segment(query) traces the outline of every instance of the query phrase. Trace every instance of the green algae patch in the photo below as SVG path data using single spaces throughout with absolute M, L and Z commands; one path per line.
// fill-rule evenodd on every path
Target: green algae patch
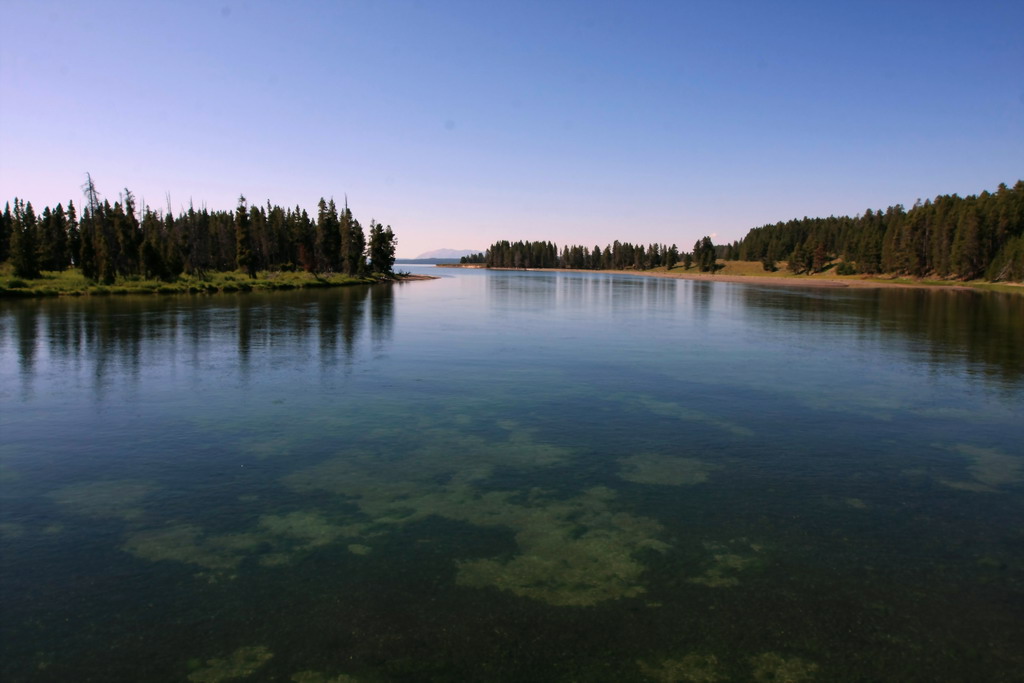
M 636 483 L 652 485 L 691 485 L 707 482 L 710 472 L 718 467 L 697 459 L 654 454 L 641 454 L 617 460 L 622 467 L 618 475 L 622 479 Z
M 607 600 L 638 596 L 646 591 L 640 580 L 645 568 L 633 555 L 642 550 L 664 551 L 669 546 L 657 538 L 663 529 L 656 521 L 615 510 L 611 504 L 616 494 L 609 489 L 597 487 L 570 499 L 551 498 L 541 491 L 531 491 L 522 502 L 520 492 L 490 492 L 481 495 L 463 488 L 434 490 L 401 502 L 415 511 L 408 519 L 417 519 L 433 515 L 486 527 L 505 527 L 513 530 L 520 553 L 509 559 L 482 559 L 457 562 L 457 584 L 479 588 L 490 587 L 558 606 L 589 606 Z M 385 511 L 378 521 L 395 519 Z M 374 505 L 363 508 L 373 512 Z
M 246 554 L 260 545 L 263 540 L 260 535 L 248 533 L 207 535 L 198 526 L 181 524 L 158 529 L 130 533 L 122 549 L 136 556 L 151 561 L 172 561 L 197 565 L 206 569 L 221 571 L 235 569 Z
M 1024 458 L 1009 455 L 996 449 L 985 448 L 964 444 L 956 444 L 946 449 L 968 458 L 971 463 L 967 469 L 971 476 L 971 480 L 959 480 L 939 479 L 941 484 L 957 489 L 976 492 L 996 492 L 1005 486 L 1024 482 Z
M 255 528 L 238 533 L 218 534 L 207 534 L 199 526 L 182 524 L 130 533 L 122 548 L 137 557 L 153 561 L 173 561 L 200 566 L 214 572 L 212 578 L 236 568 L 246 558 L 259 553 L 258 563 L 266 568 L 289 565 L 298 554 L 333 543 L 341 539 L 361 536 L 367 528 L 365 524 L 336 525 L 330 522 L 317 511 L 308 510 L 279 515 L 262 515 Z
M 296 490 L 322 490 L 344 495 L 360 495 L 378 486 L 391 487 L 397 471 L 401 477 L 400 485 L 415 489 L 418 482 L 445 482 L 453 485 L 474 483 L 488 479 L 500 468 L 521 471 L 551 467 L 569 462 L 573 451 L 537 441 L 527 432 L 514 432 L 502 440 L 495 441 L 449 429 L 425 427 L 417 432 L 422 444 L 399 455 L 372 453 L 352 453 L 327 460 L 315 466 L 301 470 L 286 477 L 285 484 Z
M 558 606 L 589 606 L 607 600 L 638 596 L 647 591 L 640 581 L 645 568 L 633 555 L 640 550 L 664 551 L 668 546 L 656 538 L 662 528 L 654 520 L 614 511 L 609 504 L 614 495 L 610 490 L 598 487 L 570 500 L 546 500 L 534 494 L 527 505 L 517 505 L 508 500 L 495 500 L 501 507 L 467 520 L 479 524 L 499 524 L 513 528 L 520 553 L 509 560 L 486 559 L 458 562 L 457 582 L 462 586 L 491 587 Z
M 716 656 L 692 653 L 680 659 L 666 659 L 654 664 L 650 664 L 644 661 L 637 662 L 641 672 L 644 676 L 660 683 L 713 683 L 726 680 L 720 672 L 719 662 Z
M 617 510 L 614 491 L 598 486 L 570 498 L 558 498 L 543 490 L 517 491 L 482 491 L 477 484 L 490 478 L 499 469 L 526 471 L 563 464 L 573 456 L 570 450 L 537 442 L 528 431 L 518 430 L 514 423 L 502 423 L 507 438 L 494 442 L 448 429 L 427 428 L 420 446 L 400 455 L 346 454 L 286 476 L 285 485 L 298 493 L 324 491 L 342 496 L 365 516 L 364 533 L 438 517 L 483 527 L 504 527 L 512 532 L 519 550 L 514 556 L 456 561 L 458 585 L 477 588 L 494 588 L 557 606 L 586 606 L 609 600 L 639 596 L 646 591 L 640 580 L 646 568 L 635 556 L 644 551 L 663 551 L 670 547 L 659 538 L 663 530 L 656 521 Z M 685 477 L 692 479 L 700 469 L 692 462 L 684 463 Z M 364 547 L 355 542 L 349 549 Z
M 748 437 L 753 436 L 753 431 L 748 428 L 731 421 L 727 420 L 672 402 L 660 401 L 650 397 L 631 398 L 624 399 L 637 407 L 653 414 L 676 419 L 687 422 L 694 422 L 706 424 L 738 437 Z
M 258 561 L 261 566 L 268 567 L 278 567 L 290 564 L 292 561 L 292 555 L 285 553 L 267 553 L 261 555 Z
M 290 678 L 291 683 L 358 683 L 358 679 L 346 674 L 341 674 L 334 676 L 329 676 L 323 673 L 315 671 L 303 671 L 293 674 Z
M 97 518 L 111 518 L 132 521 L 142 517 L 144 511 L 141 506 L 142 500 L 156 488 L 148 482 L 126 479 L 75 483 L 52 492 L 48 496 L 57 503 L 80 515 Z
M 752 680 L 761 683 L 800 683 L 813 680 L 815 672 L 819 669 L 818 665 L 798 657 L 785 658 L 775 653 L 767 652 L 751 658 L 752 674 Z
M 225 658 L 215 658 L 208 660 L 203 667 L 189 674 L 187 679 L 195 683 L 218 683 L 234 679 L 249 677 L 257 671 L 274 656 L 266 647 L 258 646 L 241 647 Z
M 363 556 L 370 554 L 372 552 L 372 548 L 368 546 L 360 544 L 350 544 L 346 547 L 348 551 L 353 554 Z
M 452 483 L 466 483 L 479 481 L 489 478 L 499 467 L 520 471 L 556 466 L 567 462 L 572 454 L 571 450 L 536 441 L 528 431 L 516 431 L 509 433 L 505 439 L 496 441 L 462 433 L 449 429 L 427 429 L 423 435 L 425 443 L 402 458 L 403 475 L 419 479 L 432 479 L 439 476 L 450 475 Z
M 558 606 L 586 606 L 607 600 L 637 596 L 646 591 L 640 580 L 646 567 L 633 556 L 642 550 L 664 551 L 669 546 L 658 538 L 663 529 L 656 521 L 614 509 L 615 492 L 598 486 L 570 499 L 555 498 L 541 490 L 481 492 L 469 483 L 484 475 L 510 452 L 520 455 L 511 462 L 525 467 L 560 462 L 564 454 L 556 449 L 540 449 L 539 455 L 524 442 L 510 439 L 468 476 L 453 476 L 450 469 L 464 462 L 458 454 L 449 460 L 417 453 L 408 469 L 403 459 L 400 470 L 403 476 L 416 476 L 414 480 L 388 480 L 397 468 L 394 463 L 383 473 L 379 460 L 357 457 L 337 458 L 288 476 L 285 484 L 299 492 L 322 490 L 345 496 L 369 519 L 368 528 L 404 525 L 434 516 L 484 527 L 506 527 L 513 532 L 520 552 L 510 558 L 457 561 L 457 584 L 476 588 L 491 587 Z M 449 483 L 435 483 L 439 477 Z
M 283 515 L 265 515 L 260 517 L 259 526 L 263 534 L 291 539 L 300 543 L 300 548 L 312 548 L 329 544 L 342 537 L 356 537 L 363 531 L 364 525 L 354 525 L 340 526 L 331 523 L 316 511 L 296 511 Z
M 701 575 L 688 579 L 688 582 L 715 588 L 731 587 L 740 584 L 739 576 L 742 572 L 762 566 L 762 560 L 758 555 L 763 549 L 760 545 L 747 543 L 745 539 L 737 539 L 727 544 L 711 543 L 706 543 L 704 547 L 712 553 L 710 565 Z

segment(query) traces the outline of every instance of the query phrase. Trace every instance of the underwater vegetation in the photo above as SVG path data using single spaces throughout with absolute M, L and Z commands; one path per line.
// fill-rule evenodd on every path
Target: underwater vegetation
M 366 524 L 333 524 L 316 510 L 303 510 L 280 515 L 262 515 L 255 527 L 243 532 L 210 534 L 197 525 L 179 524 L 130 532 L 123 546 L 124 550 L 138 557 L 151 561 L 173 561 L 196 565 L 212 572 L 202 575 L 209 579 L 234 578 L 231 572 L 247 557 L 256 556 L 261 565 L 271 567 L 286 565 L 305 552 L 347 538 L 355 538 L 365 534 Z M 356 544 L 349 549 L 355 554 L 367 554 L 369 547 Z
M 247 677 L 253 674 L 274 656 L 266 647 L 258 646 L 246 646 L 238 649 L 225 658 L 214 658 L 206 661 L 205 665 L 189 674 L 188 679 L 194 683 L 219 683 L 233 679 Z
M 308 549 L 329 544 L 340 538 L 357 537 L 365 531 L 365 525 L 359 524 L 339 525 L 331 523 L 320 513 L 310 510 L 303 510 L 281 515 L 262 515 L 259 520 L 259 528 L 271 536 L 290 538 L 294 540 L 298 549 Z
M 968 459 L 970 463 L 967 468 L 971 480 L 952 480 L 943 478 L 938 481 L 944 485 L 962 490 L 978 492 L 995 492 L 1006 486 L 1024 482 L 1024 458 L 1006 454 L 996 449 L 984 448 L 967 444 L 955 444 L 944 449 Z
M 679 659 L 664 659 L 654 665 L 641 660 L 637 663 L 643 675 L 659 683 L 678 683 L 682 682 L 703 683 L 712 683 L 727 680 L 723 675 L 717 657 L 713 655 L 690 653 Z
M 157 488 L 153 483 L 134 480 L 122 479 L 75 483 L 52 492 L 49 497 L 75 514 L 97 518 L 115 518 L 127 521 L 139 519 L 143 514 L 142 501 Z
M 677 419 L 684 422 L 699 423 L 713 427 L 736 437 L 744 438 L 753 436 L 753 431 L 747 427 L 730 420 L 715 416 L 709 413 L 691 408 L 680 403 L 659 400 L 649 396 L 623 396 L 614 397 L 616 401 L 621 401 L 624 405 L 650 414 Z
M 294 683 L 358 683 L 358 679 L 349 675 L 343 674 L 332 676 L 315 671 L 303 671 L 293 674 L 289 679 Z
M 736 586 L 740 583 L 738 573 L 761 566 L 764 562 L 759 555 L 763 549 L 760 545 L 747 543 L 746 539 L 736 539 L 727 543 L 713 543 L 707 542 L 703 545 L 711 555 L 711 560 L 708 567 L 701 575 L 688 579 L 689 583 L 699 584 L 715 588 Z
M 103 297 L 2 303 L 0 314 L 0 594 L 0 681 L 214 681 L 311 683 L 485 681 L 1018 681 L 1023 670 L 1021 604 L 1024 585 L 1024 464 L 1019 353 L 1013 354 L 1021 303 L 1000 307 L 1004 325 L 975 320 L 975 294 L 963 306 L 985 357 L 954 340 L 942 348 L 916 327 L 919 296 L 879 320 L 875 294 L 668 282 L 652 287 L 625 276 L 592 278 L 528 273 L 435 281 L 455 298 L 426 297 L 428 286 L 337 290 L 211 297 Z
M 663 552 L 670 546 L 659 537 L 663 529 L 656 521 L 617 509 L 615 492 L 605 487 L 593 487 L 567 499 L 537 488 L 529 491 L 488 491 L 480 487 L 499 465 L 513 470 L 549 467 L 564 463 L 572 455 L 567 450 L 535 442 L 527 434 L 512 431 L 504 442 L 488 443 L 478 438 L 434 429 L 433 438 L 401 458 L 399 464 L 364 455 L 341 455 L 286 477 L 286 485 L 299 492 L 326 491 L 343 496 L 363 513 L 367 530 L 406 524 L 433 516 L 483 527 L 505 527 L 512 530 L 519 552 L 511 558 L 489 558 L 457 561 L 457 583 L 473 587 L 491 587 L 559 606 L 584 606 L 622 597 L 634 597 L 646 591 L 640 580 L 645 568 L 635 555 L 644 550 Z M 694 461 L 666 464 L 655 457 L 638 460 L 638 477 L 653 468 L 675 467 L 675 477 L 700 478 L 703 468 Z
M 123 547 L 126 551 L 138 557 L 155 562 L 169 560 L 197 565 L 212 570 L 230 570 L 236 568 L 243 558 L 246 552 L 258 547 L 263 542 L 259 534 L 247 533 L 219 534 L 207 534 L 198 526 L 187 524 L 177 524 L 161 528 L 130 533 Z
M 540 491 L 531 492 L 524 505 L 512 503 L 508 493 L 485 494 L 485 503 L 466 516 L 464 521 L 481 525 L 496 524 L 513 528 L 520 553 L 507 561 L 487 559 L 460 562 L 457 580 L 460 585 L 479 587 L 489 586 L 559 606 L 588 606 L 605 600 L 638 596 L 646 591 L 640 580 L 645 568 L 635 557 L 635 553 L 644 549 L 663 551 L 670 546 L 657 538 L 662 528 L 656 521 L 614 510 L 615 492 L 603 487 L 596 487 L 568 500 L 549 499 Z
M 720 467 L 694 458 L 677 457 L 655 454 L 640 454 L 617 460 L 622 467 L 619 473 L 619 478 L 636 483 L 651 485 L 692 485 L 706 482 L 711 472 Z
M 599 486 L 567 499 L 557 498 L 544 491 L 480 491 L 466 484 L 436 485 L 412 481 L 396 482 L 363 488 L 352 486 L 361 480 L 348 463 L 327 463 L 287 478 L 297 490 L 323 489 L 348 494 L 368 519 L 369 528 L 406 524 L 434 516 L 484 527 L 507 527 L 514 532 L 519 553 L 510 559 L 486 559 L 457 561 L 459 585 L 478 587 L 489 586 L 556 605 L 591 605 L 604 600 L 635 596 L 645 591 L 639 580 L 645 568 L 633 555 L 643 549 L 662 551 L 669 546 L 658 538 L 661 528 L 656 521 L 615 509 L 615 492 Z
M 214 533 L 193 522 L 142 523 L 142 501 L 154 488 L 146 483 L 125 480 L 77 483 L 52 494 L 54 500 L 83 514 L 117 518 L 131 523 L 121 549 L 139 558 L 154 562 L 171 561 L 198 566 L 204 571 L 196 576 L 212 582 L 236 577 L 240 564 L 250 558 L 265 568 L 283 567 L 315 549 L 341 543 L 354 555 L 371 554 L 373 540 L 393 529 L 434 517 L 476 526 L 510 531 L 516 547 L 515 554 L 480 558 L 452 558 L 458 586 L 495 589 L 552 605 L 581 607 L 645 594 L 643 553 L 665 553 L 672 547 L 659 521 L 624 510 L 614 489 L 595 485 L 570 495 L 541 488 L 502 490 L 489 488 L 496 471 L 526 471 L 556 467 L 569 462 L 574 454 L 568 449 L 542 443 L 507 420 L 498 426 L 505 438 L 496 442 L 450 429 L 430 428 L 415 447 L 403 452 L 346 452 L 284 476 L 284 486 L 298 494 L 327 493 L 334 496 L 339 510 L 295 509 L 260 515 L 250 527 Z M 703 484 L 719 466 L 693 458 L 644 453 L 619 459 L 618 477 L 637 484 L 677 486 Z M 743 542 L 703 543 L 706 559 L 687 581 L 716 589 L 739 584 L 738 574 L 762 563 L 759 546 Z
M 751 663 L 753 670 L 753 680 L 759 683 L 800 683 L 811 680 L 818 669 L 818 665 L 797 657 L 786 658 L 776 653 L 766 652 L 752 658 Z
M 802 683 L 813 680 L 819 665 L 797 657 L 785 657 L 773 652 L 765 652 L 751 658 L 745 663 L 749 666 L 741 673 L 731 672 L 714 654 L 689 653 L 680 658 L 667 658 L 653 664 L 643 660 L 636 662 L 643 676 L 659 683 L 715 683 L 733 680 L 751 680 L 760 683 Z

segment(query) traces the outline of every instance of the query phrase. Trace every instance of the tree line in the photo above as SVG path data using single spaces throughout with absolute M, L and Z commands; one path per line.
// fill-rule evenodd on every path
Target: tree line
M 881 210 L 869 210 L 857 217 L 802 218 L 751 229 L 743 239 L 728 244 L 714 245 L 708 236 L 697 241 L 691 252 L 680 252 L 676 245 L 615 243 L 604 247 L 566 246 L 560 250 L 553 242 L 496 241 L 487 251 L 461 258 L 462 263 L 504 268 L 550 268 L 640 270 L 681 265 L 688 269 L 696 265 L 702 272 L 713 272 L 722 266 L 717 260 L 760 261 L 766 271 L 777 270 L 780 261 L 793 273 L 817 273 L 834 267 L 837 274 L 887 274 L 923 277 L 1024 281 L 1024 181 L 1019 180 L 1012 188 L 1002 183 L 994 193 L 986 191 L 976 196 L 940 195 L 933 200 L 919 201 L 908 211 L 900 204 Z
M 803 218 L 752 229 L 734 248 L 736 259 L 762 262 L 768 270 L 778 261 L 787 261 L 792 272 L 819 272 L 838 259 L 837 273 L 891 274 L 924 277 L 1024 281 L 1024 181 L 1019 181 L 1011 188 L 1004 183 L 993 193 L 987 191 L 972 196 L 940 195 L 933 200 L 919 201 L 908 211 L 900 204 L 882 210 L 868 210 L 856 217 Z
M 391 227 L 370 220 L 368 235 L 346 204 L 339 210 L 333 199 L 319 201 L 315 218 L 299 207 L 285 208 L 268 203 L 264 206 L 250 205 L 242 195 L 234 211 L 212 211 L 191 207 L 175 216 L 171 210 L 155 211 L 147 205 L 139 208 L 134 195 L 127 188 L 114 203 L 100 199 L 90 176 L 83 188 L 87 204 L 79 217 L 73 201 L 36 213 L 31 203 L 16 198 L 6 204 L 0 219 L 0 262 L 10 262 L 16 277 L 35 278 L 44 270 L 61 271 L 75 266 L 90 280 L 110 285 L 119 277 L 139 277 L 172 280 L 183 274 L 201 277 L 207 272 L 243 270 L 255 278 L 258 271 L 306 271 L 318 276 L 340 273 L 351 276 L 392 275 L 397 241 Z
M 556 268 L 602 270 L 646 270 L 660 267 L 673 268 L 679 263 L 688 269 L 695 265 L 703 272 L 713 271 L 717 269 L 716 259 L 732 255 L 732 245 L 715 246 L 708 236 L 696 242 L 692 252 L 680 252 L 677 246 L 654 243 L 646 245 L 616 241 L 602 248 L 596 244 L 592 249 L 581 245 L 566 245 L 560 251 L 556 244 L 548 241 L 499 241 L 493 244 L 484 252 L 462 257 L 459 261 L 463 264 L 478 264 L 493 268 Z
M 592 249 L 581 245 L 566 245 L 560 251 L 556 244 L 548 241 L 522 241 L 512 242 L 505 240 L 492 244 L 485 252 L 462 257 L 461 264 L 480 264 L 496 268 L 559 268 L 582 269 L 646 269 L 661 266 L 671 266 L 679 261 L 680 255 L 676 245 L 652 244 L 646 246 L 615 242 L 602 248 L 596 244 Z

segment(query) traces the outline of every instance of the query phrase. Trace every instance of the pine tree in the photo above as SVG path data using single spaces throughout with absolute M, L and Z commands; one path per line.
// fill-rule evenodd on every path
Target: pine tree
M 49 260 L 52 270 L 64 271 L 70 264 L 69 247 L 69 226 L 66 213 L 59 202 L 52 214 L 51 237 L 51 249 L 49 255 Z
M 666 252 L 665 263 L 667 270 L 670 270 L 675 266 L 679 259 L 678 248 L 676 244 L 672 244 Z
M 337 256 L 340 268 L 344 273 L 349 273 L 349 265 L 347 257 L 351 250 L 351 240 L 352 234 L 350 225 L 352 216 L 347 204 L 347 196 L 344 207 L 340 215 L 337 229 L 338 233 L 338 242 L 339 248 Z
M 694 245 L 694 259 L 698 266 L 701 272 L 713 272 L 716 268 L 716 254 L 715 247 L 709 236 L 705 236 Z
M 36 218 L 31 202 L 25 203 L 15 198 L 12 230 L 10 243 L 11 261 L 15 276 L 25 278 L 36 278 L 40 276 L 36 243 Z
M 236 267 L 241 270 L 245 270 L 252 279 L 256 277 L 256 266 L 252 251 L 252 239 L 250 227 L 250 220 L 246 198 L 242 194 L 239 199 L 235 214 Z
M 99 271 L 95 248 L 95 230 L 92 212 L 86 207 L 80 225 L 80 246 L 78 258 L 79 267 L 86 278 L 93 281 L 98 281 Z
M 958 276 L 964 280 L 970 280 L 979 277 L 987 265 L 983 259 L 984 247 L 982 241 L 982 230 L 981 219 L 974 201 L 966 202 L 960 212 L 954 244 L 952 258 Z
M 798 274 L 807 272 L 809 268 L 808 264 L 810 260 L 810 256 L 802 243 L 792 251 L 788 259 L 787 268 L 791 273 Z
M 183 228 L 187 228 L 187 215 L 175 220 L 172 213 L 168 212 L 164 217 L 163 228 L 161 234 L 163 266 L 166 279 L 173 280 L 185 272 L 186 263 L 194 259 L 197 248 L 195 244 L 186 238 Z M 202 269 L 197 267 L 193 263 L 192 272 L 202 274 Z M 201 234 L 206 231 L 196 231 Z
M 43 209 L 42 218 L 37 227 L 36 236 L 37 262 L 40 270 L 61 271 L 65 269 L 68 263 L 67 248 L 67 222 L 62 205 L 58 204 L 52 212 L 48 206 Z
M 69 205 L 67 211 L 68 236 L 67 243 L 67 257 L 69 265 L 78 265 L 79 256 L 81 245 L 81 240 L 80 227 L 77 218 L 77 213 L 73 201 L 69 200 Z
M 93 216 L 93 224 L 94 230 L 93 234 L 96 259 L 99 280 L 105 284 L 113 284 L 116 279 L 116 245 L 113 224 L 113 209 L 106 199 Z
M 143 237 L 140 247 L 140 254 L 139 258 L 144 278 L 166 278 L 167 274 L 164 267 L 161 239 L 161 222 L 158 216 L 151 211 L 147 207 L 144 212 L 143 220 L 141 226 Z
M 369 260 L 369 267 L 371 272 L 386 275 L 391 275 L 395 258 L 396 243 L 391 227 L 384 228 L 381 224 L 371 219 L 369 235 L 369 244 L 367 250 L 367 256 Z
M 314 252 L 315 258 L 314 271 L 322 273 L 339 271 L 341 243 L 343 232 L 340 226 L 337 209 L 333 199 L 328 203 L 322 197 L 318 204 L 318 209 L 314 241 Z
M 56 270 L 52 261 L 52 255 L 53 247 L 52 240 L 54 231 L 53 222 L 53 213 L 47 205 L 43 210 L 39 221 L 37 227 L 35 238 L 35 243 L 37 263 L 40 270 Z
M 269 239 L 267 233 L 267 217 L 262 207 L 252 206 L 249 210 L 253 270 L 258 271 L 269 267 L 268 257 L 269 247 Z
M 269 268 L 291 271 L 295 271 L 296 258 L 292 255 L 289 243 L 289 228 L 287 216 L 283 208 L 276 206 L 271 207 L 268 201 L 267 210 L 267 232 L 268 242 L 265 257 Z
M 7 261 L 10 256 L 10 242 L 13 229 L 13 218 L 10 208 L 10 203 L 6 202 L 4 211 L 0 216 L 0 263 Z
M 141 232 L 136 214 L 135 198 L 131 191 L 125 188 L 122 202 L 115 203 L 114 223 L 118 254 L 117 263 L 119 275 L 132 275 L 141 273 L 138 259 L 141 242 Z
M 824 243 L 819 242 L 813 250 L 811 258 L 811 272 L 822 272 L 828 260 L 827 252 Z
M 294 211 L 289 212 L 288 219 L 288 224 L 289 237 L 293 252 L 293 260 L 307 272 L 314 272 L 315 268 L 314 235 L 314 229 L 307 213 L 296 206 Z
M 339 230 L 341 238 L 341 267 L 343 272 L 348 275 L 359 275 L 365 272 L 366 265 L 363 255 L 365 251 L 365 237 L 359 221 L 354 218 L 346 200 L 345 206 L 342 212 Z

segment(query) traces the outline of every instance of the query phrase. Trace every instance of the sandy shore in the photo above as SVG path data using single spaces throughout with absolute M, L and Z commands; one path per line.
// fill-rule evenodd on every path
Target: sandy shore
M 846 279 L 799 276 L 776 276 L 732 275 L 668 271 L 628 271 L 630 274 L 664 278 L 769 285 L 826 288 L 939 288 L 965 291 L 975 289 L 966 285 L 893 282 L 854 278 Z M 608 273 L 621 273 L 624 271 L 596 271 Z
M 718 282 L 740 283 L 773 286 L 831 288 L 866 288 L 871 289 L 894 288 L 937 288 L 956 291 L 970 291 L 987 289 L 986 285 L 976 286 L 946 282 L 926 282 L 889 281 L 882 279 L 871 279 L 865 276 L 853 276 L 841 278 L 833 278 L 814 276 L 770 275 L 747 275 L 711 274 L 685 270 L 678 268 L 671 271 L 596 270 L 578 269 L 506 269 L 497 268 L 493 270 L 519 270 L 622 274 L 653 277 Z M 1024 294 L 1024 283 L 991 283 L 1013 288 Z M 485 268 L 480 265 L 443 264 L 438 267 L 473 268 Z

